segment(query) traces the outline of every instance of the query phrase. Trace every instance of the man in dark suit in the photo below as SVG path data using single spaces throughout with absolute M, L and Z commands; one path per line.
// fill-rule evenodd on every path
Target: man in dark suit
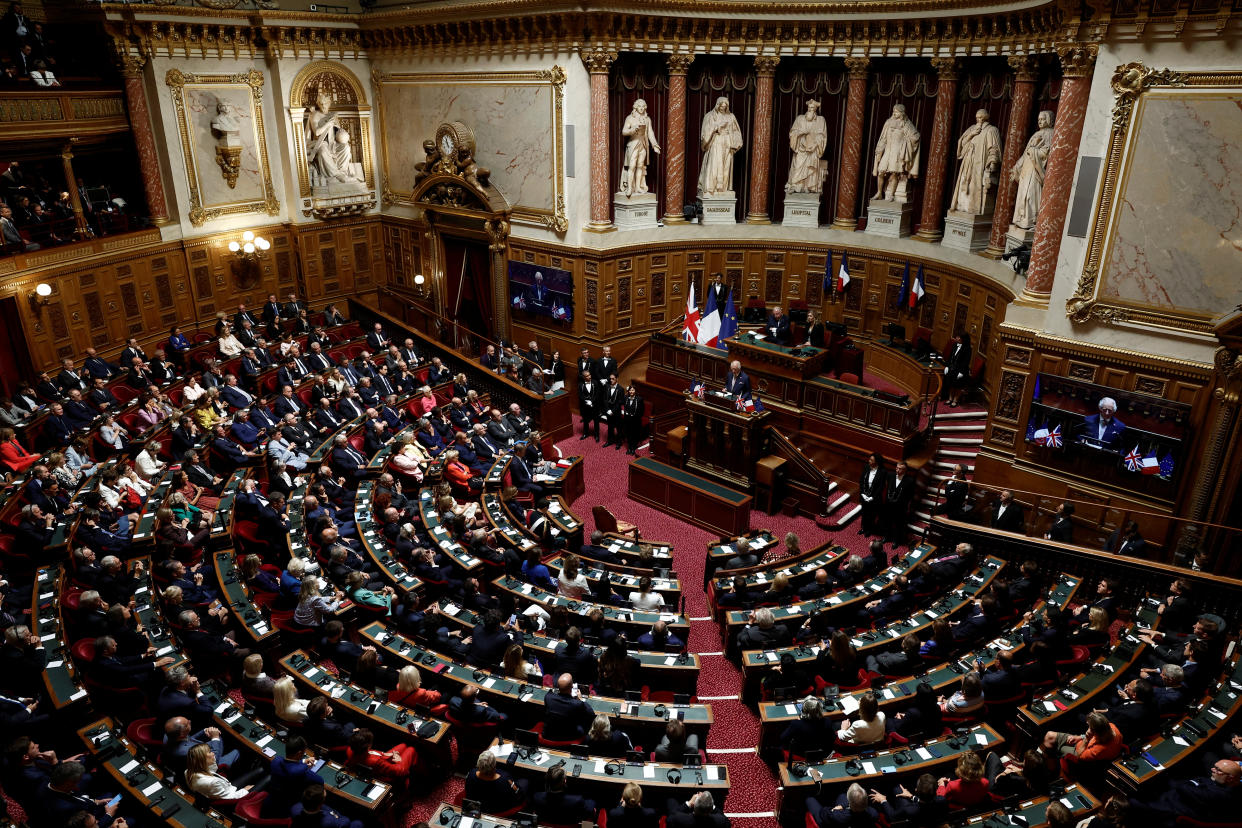
M 60 446 L 68 445 L 71 441 L 75 430 L 79 425 L 68 418 L 61 403 L 53 403 L 50 407 L 48 416 L 44 422 L 44 429 L 43 433 L 49 445 Z
M 618 372 L 619 368 L 617 361 L 611 356 L 611 347 L 606 345 L 602 349 L 602 356 L 597 360 L 593 374 L 602 382 L 607 382 L 609 378 Z
M 668 801 L 667 828 L 730 828 L 731 822 L 725 815 L 716 812 L 714 799 L 708 791 L 698 791 L 686 803 L 672 796 Z
M 310 371 L 317 374 L 329 369 L 335 365 L 334 361 L 324 353 L 321 346 L 317 343 L 310 344 L 309 352 L 306 356 L 304 361 Z
M 268 327 L 270 332 L 274 334 L 279 331 L 279 324 L 281 307 L 275 294 L 270 294 L 261 311 L 261 318 Z
M 220 388 L 220 398 L 233 409 L 246 409 L 255 401 L 255 396 L 240 387 L 237 376 L 228 373 L 225 379 L 225 385 Z
M 332 466 L 348 480 L 358 480 L 366 476 L 367 459 L 349 444 L 346 435 L 340 433 L 334 440 L 334 447 L 332 451 Z
M 130 338 L 127 342 L 127 346 L 121 353 L 119 357 L 118 364 L 122 366 L 127 366 L 132 365 L 134 359 L 138 358 L 145 363 L 149 360 L 146 354 L 139 346 L 136 338 Z
M 243 323 L 248 322 L 253 326 L 258 324 L 258 320 L 247 309 L 245 303 L 238 303 L 237 310 L 233 317 L 233 327 L 235 331 L 241 331 L 243 327 Z
M 944 502 L 935 507 L 933 514 L 945 514 L 955 520 L 967 520 L 969 508 L 968 502 L 970 485 L 966 478 L 964 464 L 955 464 L 951 478 L 945 482 L 943 488 Z
M 1110 722 L 1118 727 L 1126 744 L 1151 736 L 1159 726 L 1159 714 L 1155 705 L 1152 685 L 1147 680 L 1135 678 L 1120 689 L 1116 697 L 1108 706 L 1105 713 Z
M 1064 543 L 1073 543 L 1073 524 L 1072 517 L 1074 513 L 1074 504 L 1064 500 L 1057 508 L 1045 537 L 1051 540 Z
M 472 433 L 471 444 L 477 457 L 481 462 L 490 464 L 502 450 L 487 433 L 485 427 L 482 423 L 472 425 L 469 433 Z
M 373 330 L 367 334 L 366 339 L 367 345 L 372 351 L 377 353 L 386 351 L 391 341 L 384 331 L 381 323 L 377 322 L 373 325 Z
M 588 349 L 584 347 L 581 350 L 579 359 L 577 361 L 577 367 L 580 381 L 585 373 L 591 373 L 593 376 L 598 374 L 596 363 L 594 359 L 590 357 Z
M 730 365 L 730 372 L 726 377 L 724 389 L 727 393 L 739 398 L 746 399 L 751 398 L 751 383 L 748 375 L 743 372 L 740 361 L 734 360 Z
M 146 372 L 156 384 L 163 386 L 173 382 L 177 377 L 177 371 L 173 365 L 169 363 L 163 350 L 156 350 Z M 131 385 L 136 378 L 131 376 Z
M 325 397 L 320 400 L 318 406 L 313 415 L 313 419 L 315 423 L 323 433 L 334 431 L 341 427 L 346 422 L 345 418 L 332 407 L 332 401 Z
M 770 341 L 780 345 L 788 345 L 790 341 L 790 319 L 784 315 L 783 310 L 780 306 L 776 306 L 768 317 L 765 326 L 765 333 Z
M 460 694 L 450 699 L 448 703 L 449 714 L 454 721 L 470 724 L 489 724 L 502 725 L 507 722 L 507 715 L 477 700 L 478 692 L 478 687 L 474 685 L 466 685 L 461 689 Z
M 531 340 L 527 349 L 524 353 L 525 358 L 532 362 L 542 370 L 545 366 L 545 362 L 544 355 L 536 340 Z
M 583 821 L 594 821 L 597 814 L 597 807 L 594 801 L 582 795 L 569 793 L 566 789 L 566 775 L 563 767 L 555 767 L 548 771 L 546 783 L 546 791 L 535 793 L 532 798 L 533 806 L 540 820 L 550 824 L 563 825 L 577 824 Z
M 39 824 L 64 826 L 69 824 L 72 817 L 82 810 L 94 817 L 96 825 L 107 826 L 112 825 L 121 803 L 109 805 L 106 798 L 95 799 L 80 790 L 80 785 L 85 774 L 85 767 L 81 762 L 65 760 L 51 769 L 50 781 L 38 791 L 34 801 L 27 803 L 42 810 L 43 820 L 35 820 Z
M 306 407 L 305 403 L 294 394 L 294 385 L 286 383 L 282 386 L 281 395 L 275 402 L 273 406 L 273 413 L 283 418 L 286 414 L 292 413 L 298 416 L 304 414 Z
M 878 525 L 883 513 L 884 497 L 887 475 L 882 466 L 883 458 L 877 451 L 869 455 L 860 477 L 861 527 L 858 534 L 873 535 L 878 533 Z
M 83 369 L 93 378 L 100 377 L 107 379 L 113 379 L 121 375 L 122 371 L 120 367 L 100 358 L 94 348 L 87 348 Z
M 68 397 L 63 406 L 64 414 L 74 428 L 80 428 L 90 424 L 99 413 L 86 403 L 81 392 L 74 388 L 68 393 Z
M 896 547 L 904 543 L 908 535 L 909 511 L 914 492 L 914 479 L 908 472 L 907 464 L 901 460 L 895 465 L 895 470 L 885 489 L 884 504 L 885 540 Z
M 201 692 L 198 678 L 190 673 L 185 667 L 179 666 L 168 671 L 166 685 L 161 691 L 156 702 L 157 726 L 162 730 L 169 719 L 180 716 L 187 718 L 196 730 L 211 726 L 212 722 L 212 707 Z
M 241 447 L 229 437 L 223 425 L 217 424 L 214 429 L 214 438 L 212 442 L 212 447 L 219 456 L 234 467 L 247 463 L 257 456 L 255 452 Z
M 551 689 L 545 694 L 544 705 L 545 738 L 554 741 L 580 740 L 584 738 L 594 718 L 594 711 L 586 702 L 576 696 L 574 678 L 568 673 L 562 673 L 557 679 L 555 688 Z
M 590 684 L 594 682 L 597 675 L 597 662 L 592 651 L 581 644 L 582 632 L 577 626 L 571 626 L 566 630 L 564 642 L 557 645 L 549 672 L 557 675 L 570 674 L 574 682 Z
M 107 387 L 104 379 L 101 378 L 94 380 L 94 384 L 87 396 L 88 402 L 102 412 L 115 412 L 122 408 L 121 403 Z M 139 387 L 146 388 L 147 383 Z
M 1103 397 L 1098 404 L 1098 414 L 1085 417 L 1083 425 L 1080 431 L 1080 440 L 1102 448 L 1114 448 L 1126 428 L 1124 424 L 1114 416 L 1117 406 L 1116 401 L 1109 397 Z
M 1140 532 L 1137 522 L 1132 521 L 1113 530 L 1108 539 L 1106 547 L 1107 551 L 1140 558 L 1144 555 L 1147 543 Z
M 294 804 L 300 801 L 305 790 L 310 786 L 326 784 L 322 777 L 311 769 L 306 760 L 306 739 L 295 733 L 286 737 L 283 757 L 279 755 L 274 756 L 269 769 L 270 780 L 265 789 L 268 795 L 262 805 L 261 815 L 265 818 L 283 819 L 288 817 Z
M 715 299 L 714 306 L 723 314 L 726 306 L 729 290 L 728 286 L 724 284 L 722 274 L 717 272 L 713 274 L 712 281 L 707 288 L 705 292 L 705 307 L 712 305 L 711 298 Z
M 602 416 L 602 403 L 604 390 L 601 383 L 594 380 L 591 372 L 587 370 L 580 374 L 581 380 L 579 384 L 578 400 L 583 432 L 580 439 L 585 440 L 589 436 L 594 436 L 595 441 L 599 443 L 600 420 Z
M 1012 492 L 1008 490 L 1002 490 L 993 511 L 991 524 L 993 528 L 1004 531 L 1019 533 L 1024 531 L 1025 523 L 1022 505 L 1014 500 Z
M 75 389 L 85 392 L 91 387 L 81 373 L 75 368 L 73 360 L 67 358 L 62 361 L 63 368 L 56 378 L 56 383 L 63 395 L 67 395 L 69 391 Z
M 133 388 L 145 389 L 151 385 L 156 384 L 156 381 L 150 369 L 141 361 L 135 360 L 128 368 L 126 376 L 126 384 Z M 96 381 L 103 383 L 102 379 Z
M 63 400 L 65 395 L 57 384 L 50 377 L 46 371 L 39 374 L 37 383 L 35 387 L 36 394 L 45 401 Z
M 493 667 L 500 664 L 505 651 L 515 640 L 520 643 L 521 635 L 506 623 L 502 623 L 503 619 L 497 610 L 489 610 L 472 630 L 468 653 L 469 661 L 474 664 Z
M 624 434 L 622 417 L 625 392 L 613 372 L 605 381 L 604 394 L 601 406 L 600 413 L 608 427 L 607 439 L 603 445 L 607 446 L 611 445 L 621 449 Z
M 296 319 L 303 307 L 301 303 L 297 301 L 295 294 L 289 292 L 286 303 L 281 308 L 281 314 L 282 318 L 291 319 Z
M 1149 803 L 1130 798 L 1130 815 L 1126 823 L 1142 824 L 1145 818 L 1154 818 L 1158 824 L 1170 824 L 1178 816 L 1191 815 L 1198 820 L 1209 822 L 1235 819 L 1242 801 L 1242 786 L 1238 785 L 1242 777 L 1242 769 L 1237 762 L 1222 758 L 1213 765 L 1208 778 L 1197 778 L 1173 782 L 1168 790 Z

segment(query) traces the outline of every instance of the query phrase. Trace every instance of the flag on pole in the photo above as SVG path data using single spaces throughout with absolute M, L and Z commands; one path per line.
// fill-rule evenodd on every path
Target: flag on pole
M 755 407 L 753 399 L 749 399 L 737 398 L 735 405 L 737 411 L 751 412 L 755 411 Z
M 725 308 L 720 322 L 720 326 L 717 339 L 718 347 L 724 348 L 725 341 L 737 334 L 739 328 L 735 305 L 733 298 L 731 288 L 727 296 Z
M 1129 453 L 1124 456 L 1123 461 L 1125 467 L 1128 471 L 1135 472 L 1140 472 L 1142 465 L 1143 455 L 1136 444 L 1134 448 Z
M 692 383 L 691 390 L 692 395 L 699 399 L 703 399 L 705 394 L 705 387 L 704 383 L 695 381 L 697 382 Z
M 913 281 L 910 286 L 910 290 L 908 296 L 908 307 L 912 310 L 916 307 L 925 294 L 923 272 L 923 265 L 920 264 Z M 907 270 L 909 266 L 907 262 Z
M 844 293 L 850 281 L 850 276 L 848 271 L 847 254 L 843 251 L 841 259 L 841 263 L 837 280 L 837 290 Z
M 1032 398 L 1036 402 L 1040 401 L 1041 396 L 1040 376 L 1037 374 L 1036 376 Z
M 698 343 L 717 348 L 717 343 L 721 320 L 719 309 L 716 304 L 715 291 L 709 288 L 706 307 L 699 321 L 697 337 Z
M 910 290 L 910 265 L 908 259 L 904 267 L 902 279 L 896 303 L 898 307 L 906 306 Z
M 521 309 L 525 310 L 526 306 L 524 295 L 520 294 L 513 298 L 512 304 L 514 308 Z
M 1153 447 L 1149 454 L 1144 455 L 1140 464 L 1140 472 L 1145 475 L 1156 474 L 1160 473 L 1160 463 Z
M 822 290 L 823 294 L 831 296 L 835 293 L 835 283 L 833 279 L 832 262 L 832 252 L 830 248 L 827 254 L 826 261 L 826 265 L 823 279 Z
M 558 300 L 553 300 L 552 313 L 553 318 L 560 320 L 564 320 L 568 319 L 568 313 L 566 307 L 560 304 Z
M 1172 477 L 1175 465 L 1174 459 L 1171 453 L 1167 453 L 1160 461 L 1159 471 L 1161 478 L 1169 479 Z
M 699 312 L 695 303 L 694 286 L 691 282 L 688 295 L 683 332 L 683 338 L 691 342 L 697 342 L 698 338 L 699 318 Z
M 1045 445 L 1050 448 L 1061 448 L 1063 444 L 1062 438 L 1061 425 L 1057 424 L 1054 428 L 1049 431 L 1046 440 Z

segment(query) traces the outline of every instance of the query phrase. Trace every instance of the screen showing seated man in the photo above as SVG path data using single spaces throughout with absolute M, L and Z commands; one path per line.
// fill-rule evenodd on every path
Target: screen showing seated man
M 1098 414 L 1086 416 L 1080 434 L 1080 441 L 1094 447 L 1117 450 L 1118 442 L 1126 429 L 1125 424 L 1115 417 L 1117 402 L 1111 397 L 1103 397 L 1098 404 Z
M 509 283 L 512 309 L 565 321 L 571 321 L 573 313 L 573 286 L 572 273 L 561 269 L 521 262 L 509 261 Z

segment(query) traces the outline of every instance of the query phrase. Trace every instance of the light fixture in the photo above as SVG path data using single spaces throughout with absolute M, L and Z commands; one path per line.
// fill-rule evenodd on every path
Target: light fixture
M 241 238 L 229 241 L 227 245 L 228 250 L 240 261 L 253 263 L 263 251 L 270 249 L 270 242 L 252 231 L 247 230 L 242 233 Z
M 28 297 L 33 309 L 37 312 L 43 307 L 49 304 L 52 291 L 51 285 L 47 283 L 39 283 Z
M 414 277 L 414 282 L 416 295 L 420 298 L 429 298 L 431 294 L 428 288 L 426 276 L 418 272 Z

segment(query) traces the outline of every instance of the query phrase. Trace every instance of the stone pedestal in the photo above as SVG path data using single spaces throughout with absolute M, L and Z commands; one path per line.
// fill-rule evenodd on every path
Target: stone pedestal
M 736 193 L 732 190 L 711 195 L 703 195 L 701 199 L 703 207 L 703 214 L 700 222 L 705 225 L 714 224 L 736 224 Z
M 1034 228 L 1026 229 L 1019 228 L 1011 223 L 1005 235 L 1005 241 L 1004 252 L 1008 252 L 1025 244 L 1029 246 L 1033 243 L 1035 232 Z
M 619 230 L 636 230 L 653 229 L 657 227 L 658 198 L 654 193 L 647 193 L 628 196 L 617 192 L 614 196 L 614 223 Z
M 816 228 L 819 226 L 819 212 L 822 193 L 785 193 L 782 226 L 791 227 Z
M 993 215 L 990 208 L 985 214 L 970 214 L 951 210 L 946 213 L 944 221 L 945 227 L 941 246 L 972 252 L 982 252 L 987 246 L 990 235 Z
M 869 201 L 868 208 L 866 232 L 877 235 L 894 238 L 908 237 L 912 232 L 914 205 L 909 202 L 874 199 Z

